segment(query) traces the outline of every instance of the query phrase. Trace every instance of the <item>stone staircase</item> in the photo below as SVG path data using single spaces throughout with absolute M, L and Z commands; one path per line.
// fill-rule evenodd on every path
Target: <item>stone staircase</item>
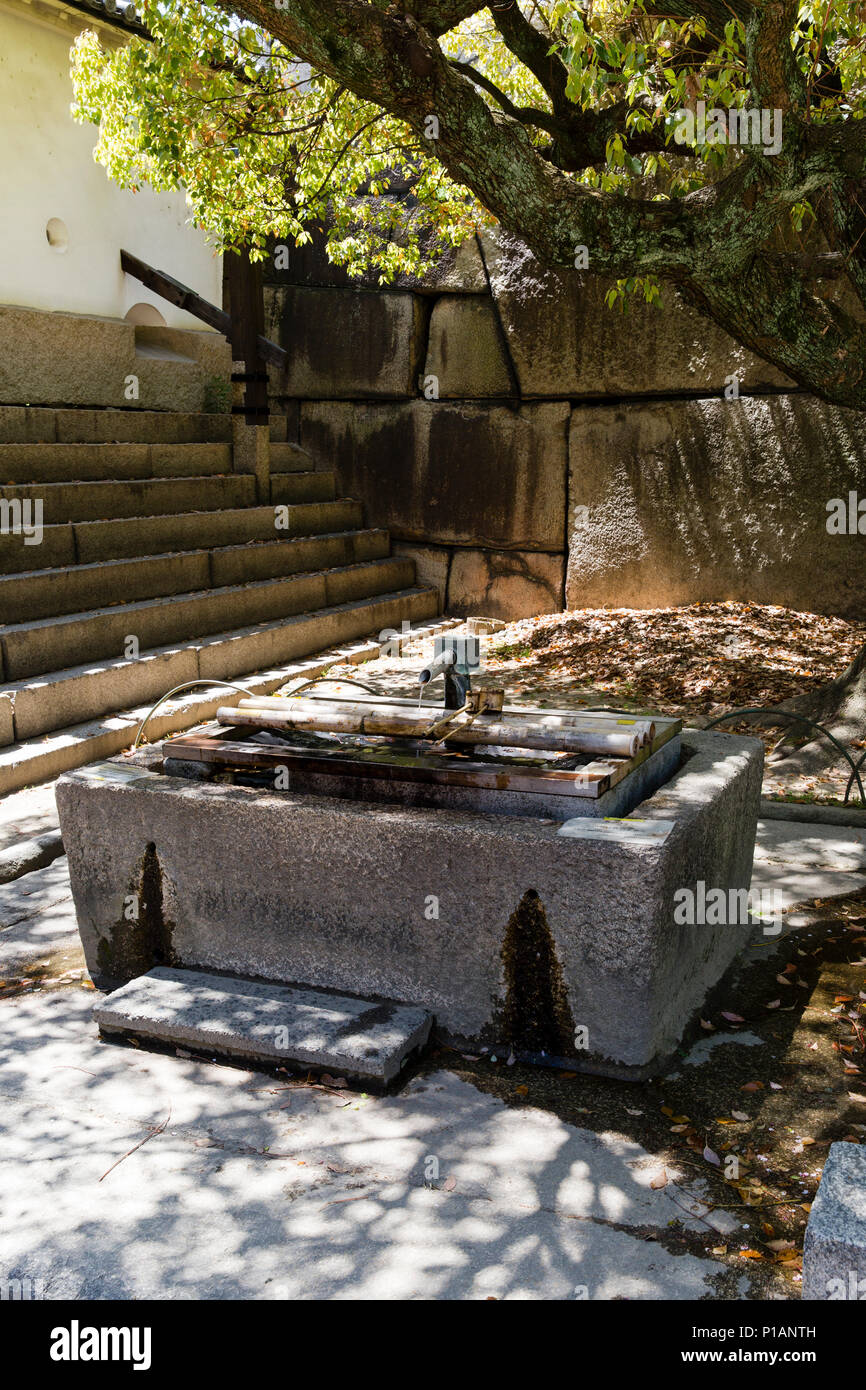
M 139 411 L 0 407 L 0 501 L 4 533 L 0 542 L 0 793 L 128 746 L 130 721 L 172 687 L 188 680 L 235 680 L 252 672 L 268 672 L 331 645 L 438 614 L 436 590 L 415 584 L 413 561 L 391 555 L 388 531 L 364 527 L 360 504 L 337 496 L 334 473 L 317 469 L 302 449 L 277 437 L 271 444 L 270 497 L 260 497 L 253 474 L 232 473 L 231 417 Z M 41 502 L 43 531 L 39 545 L 9 530 L 28 503 Z M 212 712 L 194 700 L 186 726 Z M 288 527 L 276 529 L 276 506 L 284 506 Z M 272 436 L 285 431 L 285 419 L 272 421 Z M 232 702 L 224 690 L 217 701 Z

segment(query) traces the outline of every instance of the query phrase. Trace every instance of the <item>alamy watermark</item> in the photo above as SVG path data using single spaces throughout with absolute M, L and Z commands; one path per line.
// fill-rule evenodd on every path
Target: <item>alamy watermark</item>
M 743 926 L 759 923 L 765 936 L 776 936 L 781 932 L 783 912 L 781 896 L 776 888 L 747 889 L 728 889 L 708 887 L 702 879 L 693 886 L 680 888 L 674 891 L 674 922 L 678 925 Z
M 674 139 L 677 144 L 696 145 L 722 145 L 760 147 L 766 156 L 777 156 L 782 150 L 782 109 L 755 108 L 737 109 L 707 108 L 703 100 L 697 102 L 695 111 L 685 107 L 674 113 Z
M 5 535 L 22 535 L 25 545 L 40 545 L 43 538 L 43 499 L 14 498 L 12 499 L 0 499 L 0 534 Z
M 826 531 L 832 535 L 866 535 L 866 497 L 861 499 L 856 490 L 849 490 L 847 498 L 833 498 L 826 502 L 827 519 L 826 524 Z

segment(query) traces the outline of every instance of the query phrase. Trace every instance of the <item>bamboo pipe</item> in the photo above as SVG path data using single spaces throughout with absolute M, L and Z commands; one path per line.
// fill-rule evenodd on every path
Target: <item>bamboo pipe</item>
M 596 728 L 602 731 L 636 733 L 642 746 L 653 743 L 656 735 L 656 726 L 653 720 L 636 716 L 632 717 L 599 711 L 549 712 L 516 706 L 505 706 L 501 714 L 507 719 L 513 715 L 525 720 L 531 714 L 533 723 L 541 723 L 552 729 Z M 325 696 L 304 693 L 302 698 L 324 705 L 350 703 L 366 710 L 370 706 L 379 708 L 385 705 L 422 714 L 429 711 L 432 722 L 443 714 L 443 705 L 412 699 L 360 696 L 347 701 L 339 695 Z M 254 708 L 285 710 L 287 702 L 292 696 L 272 696 L 256 695 L 240 701 L 240 707 L 245 709 Z
M 263 707 L 253 700 L 242 700 L 237 707 L 220 707 L 215 718 L 223 726 L 244 723 L 265 727 L 305 731 L 424 738 L 430 736 L 431 721 L 428 715 L 410 712 L 407 708 L 383 703 L 372 706 L 353 701 L 313 701 L 288 698 L 278 700 L 280 708 Z M 556 724 L 522 719 L 499 720 L 487 715 L 476 717 L 458 713 L 446 724 L 442 724 L 445 713 L 437 708 L 438 720 L 437 739 L 446 735 L 451 743 L 482 744 L 633 757 L 641 747 L 641 735 L 632 731 L 604 731 L 596 727 L 577 728 L 571 723 L 564 727 L 558 716 Z

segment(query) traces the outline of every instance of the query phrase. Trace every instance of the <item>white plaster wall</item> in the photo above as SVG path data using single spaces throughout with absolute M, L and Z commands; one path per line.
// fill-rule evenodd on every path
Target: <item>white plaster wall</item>
M 45 8 L 41 13 L 15 1 L 0 4 L 0 303 L 122 319 L 137 302 L 153 303 L 170 327 L 204 329 L 202 322 L 175 308 L 120 270 L 119 252 L 122 247 L 188 285 L 218 306 L 222 301 L 222 265 L 200 232 L 187 225 L 188 210 L 183 194 L 155 194 L 147 188 L 136 194 L 117 188 L 92 158 L 96 127 L 76 124 L 69 112 L 72 96 L 68 54 L 76 33 L 87 26 L 87 18 Z M 61 253 L 49 246 L 45 228 L 50 218 L 60 218 L 68 230 L 68 249 Z

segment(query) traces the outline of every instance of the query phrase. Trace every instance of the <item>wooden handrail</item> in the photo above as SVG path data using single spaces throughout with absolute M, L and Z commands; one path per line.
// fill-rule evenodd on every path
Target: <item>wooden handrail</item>
M 231 317 L 227 312 L 212 304 L 194 291 L 166 273 L 156 269 L 125 250 L 120 251 L 122 270 L 137 279 L 149 289 L 169 302 L 203 321 L 230 339 L 232 326 Z M 288 352 L 260 334 L 257 338 L 258 349 L 262 358 L 279 369 L 285 369 L 288 364 Z

